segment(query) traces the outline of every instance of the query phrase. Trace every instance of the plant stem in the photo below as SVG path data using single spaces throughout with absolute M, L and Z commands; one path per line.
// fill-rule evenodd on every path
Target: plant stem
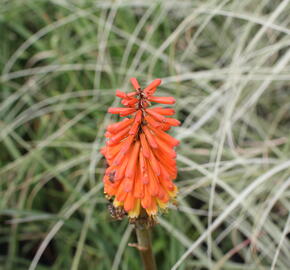
M 157 270 L 154 256 L 152 250 L 151 237 L 150 233 L 150 229 L 145 227 L 146 226 L 136 226 L 136 231 L 138 243 L 138 248 L 143 262 L 144 270 Z

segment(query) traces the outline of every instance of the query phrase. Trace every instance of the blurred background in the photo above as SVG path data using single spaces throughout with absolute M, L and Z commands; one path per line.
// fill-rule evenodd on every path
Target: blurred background
M 175 108 L 182 125 L 170 132 L 182 142 L 177 148 L 179 173 L 176 182 L 179 188 L 178 207 L 172 206 L 168 213 L 161 216 L 153 232 L 154 247 L 159 269 L 218 269 L 241 270 L 273 269 L 290 270 L 289 252 L 290 248 L 290 144 L 289 140 L 290 118 L 290 65 L 290 1 L 252 0 L 237 1 L 225 0 L 104 1 L 87 0 L 0 0 L 0 64 L 1 68 L 0 137 L 0 270 L 90 269 L 137 270 L 141 268 L 137 250 L 127 245 L 136 241 L 134 233 L 126 220 L 114 221 L 109 215 L 102 188 L 102 179 L 105 163 L 99 151 L 104 142 L 104 127 L 117 119 L 107 114 L 107 107 L 120 104 L 114 95 L 115 90 L 130 91 L 129 77 L 137 77 L 144 86 L 156 77 L 163 80 L 158 94 L 174 96 L 177 100 Z

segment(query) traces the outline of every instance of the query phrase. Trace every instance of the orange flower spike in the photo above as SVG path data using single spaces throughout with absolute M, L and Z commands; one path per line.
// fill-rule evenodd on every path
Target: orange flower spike
M 109 125 L 105 134 L 107 138 L 106 146 L 100 150 L 107 160 L 108 166 L 103 180 L 104 184 L 104 190 L 110 197 L 114 197 L 114 207 L 119 207 L 123 208 L 130 218 L 137 218 L 144 209 L 149 216 L 155 216 L 160 208 L 166 208 L 169 201 L 175 197 L 177 192 L 177 188 L 172 181 L 176 178 L 177 173 L 174 148 L 179 142 L 165 132 L 173 126 L 177 126 L 181 123 L 175 119 L 166 117 L 175 114 L 174 109 L 158 107 L 149 108 L 150 102 L 154 102 L 164 104 L 175 104 L 175 99 L 171 97 L 158 97 L 152 96 L 161 82 L 160 78 L 155 80 L 142 90 L 136 78 L 132 78 L 131 82 L 135 91 L 127 93 L 117 90 L 115 95 L 122 99 L 121 102 L 125 107 L 113 108 L 109 108 L 108 112 L 114 114 L 118 114 L 122 117 L 127 116 L 124 120 L 114 124 Z

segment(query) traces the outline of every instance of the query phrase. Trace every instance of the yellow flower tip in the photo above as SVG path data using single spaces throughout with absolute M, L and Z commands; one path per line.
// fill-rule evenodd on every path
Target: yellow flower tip
M 128 212 L 128 216 L 131 218 L 137 218 L 139 216 L 141 208 L 141 203 L 139 198 L 136 202 L 134 209 Z
M 157 203 L 159 207 L 159 208 L 164 209 L 166 209 L 168 207 L 168 203 L 165 203 L 161 201 L 158 199 L 157 198 Z
M 147 208 L 145 209 L 149 217 L 150 216 L 156 216 L 157 214 L 158 208 L 156 207 L 156 203 L 154 207 Z
M 110 195 L 109 195 L 105 192 L 104 191 L 105 198 L 108 200 L 109 200 L 113 197 Z
M 174 189 L 172 191 L 168 191 L 168 193 L 171 198 L 175 198 L 177 196 L 178 190 L 177 186 L 174 186 Z
M 115 199 L 113 203 L 113 205 L 116 209 L 118 207 L 123 206 L 124 203 L 122 202 L 120 202 Z
M 146 209 L 146 212 L 148 216 L 153 217 L 157 216 L 157 210 L 155 209 Z

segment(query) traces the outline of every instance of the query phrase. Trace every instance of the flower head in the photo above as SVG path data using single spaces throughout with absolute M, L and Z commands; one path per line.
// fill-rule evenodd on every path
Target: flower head
M 165 132 L 173 126 L 177 126 L 181 123 L 173 118 L 167 117 L 175 114 L 174 110 L 170 108 L 156 107 L 149 108 L 151 103 L 174 104 L 176 100 L 172 97 L 163 97 L 153 96 L 161 81 L 160 79 L 156 79 L 144 89 L 141 88 L 136 78 L 132 78 L 131 81 L 135 91 L 127 93 L 117 90 L 115 95 L 122 99 L 121 103 L 126 107 L 113 108 L 109 108 L 108 112 L 114 114 L 118 114 L 122 117 L 126 117 L 122 121 L 109 125 L 105 134 L 108 139 L 105 146 L 100 150 L 107 160 L 108 166 L 103 179 L 105 192 L 110 198 L 114 199 L 113 204 L 115 208 L 121 208 L 127 212 L 130 218 L 137 218 L 140 214 L 142 208 L 146 211 L 148 216 L 153 216 L 157 214 L 158 210 L 166 208 L 171 199 L 175 197 L 177 192 L 177 188 L 172 181 L 176 178 L 177 172 L 174 147 L 180 142 Z

